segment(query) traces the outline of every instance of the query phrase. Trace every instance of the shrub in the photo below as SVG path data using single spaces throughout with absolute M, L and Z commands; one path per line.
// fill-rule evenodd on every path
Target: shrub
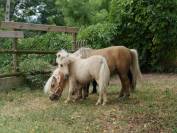
M 79 33 L 78 38 L 82 40 L 87 40 L 89 46 L 93 47 L 94 48 L 100 48 L 110 46 L 112 38 L 115 35 L 116 27 L 114 24 L 109 23 L 105 23 L 103 24 L 99 23 L 95 25 L 91 25 L 85 28 L 81 28 L 80 32 Z
M 72 40 L 71 36 L 70 36 L 66 34 L 56 33 L 54 33 L 50 32 L 52 33 L 47 33 L 42 35 L 38 35 L 34 37 L 29 38 L 25 38 L 20 40 L 18 45 L 19 49 L 26 49 L 37 50 L 35 49 L 40 50 L 53 50 L 51 51 L 62 49 L 60 48 L 67 49 L 71 49 L 72 47 Z
M 115 23 L 117 26 L 116 36 L 114 36 L 114 43 L 121 44 L 125 45 L 131 48 L 137 48 L 140 54 L 141 59 L 140 64 L 141 62 L 141 67 L 145 70 L 153 70 L 160 71 L 169 70 L 169 65 L 166 64 L 172 64 L 175 59 L 177 48 L 177 13 L 176 15 L 177 9 L 177 0 L 169 0 L 171 1 L 163 0 L 126 0 L 122 1 L 118 0 L 112 0 L 109 18 L 111 23 Z

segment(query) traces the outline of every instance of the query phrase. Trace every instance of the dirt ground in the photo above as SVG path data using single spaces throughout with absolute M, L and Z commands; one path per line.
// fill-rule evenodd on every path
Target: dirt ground
M 160 132 L 167 133 L 165 132 L 173 133 L 177 132 L 177 74 L 144 74 L 143 79 L 140 84 L 138 84 L 136 91 L 132 93 L 129 99 L 118 99 L 118 93 L 120 90 L 120 84 L 119 79 L 115 77 L 111 80 L 111 84 L 108 90 L 108 104 L 105 106 L 97 106 L 95 105 L 98 95 L 91 95 L 85 100 L 78 101 L 75 103 L 64 104 L 64 99 L 65 101 L 67 94 L 66 90 L 63 95 L 59 101 L 53 102 L 49 100 L 48 96 L 44 94 L 42 89 L 36 88 L 36 90 L 32 90 L 28 87 L 24 87 L 18 88 L 11 90 L 7 90 L 0 92 L 0 132 L 5 133 L 22 133 L 26 132 L 33 133 L 81 133 L 126 133 L 130 132 L 135 133 L 156 133 Z
M 177 74 L 143 74 L 142 79 L 140 82 L 140 84 L 142 84 L 148 82 L 154 85 L 156 85 L 162 89 L 171 88 L 173 88 L 177 90 Z M 120 85 L 120 81 L 118 76 L 115 76 L 111 78 L 111 82 L 110 83 L 114 85 L 118 85 L 116 84 Z

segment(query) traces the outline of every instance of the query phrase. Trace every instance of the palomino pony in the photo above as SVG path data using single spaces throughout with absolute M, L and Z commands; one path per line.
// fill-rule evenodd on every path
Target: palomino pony
M 123 46 L 111 46 L 111 47 L 100 49 L 95 50 L 90 48 L 81 48 L 72 55 L 76 55 L 79 56 L 82 58 L 86 58 L 90 57 L 94 55 L 100 55 L 104 57 L 107 61 L 108 66 L 110 70 L 111 74 L 117 73 L 119 75 L 121 82 L 122 86 L 121 91 L 119 96 L 121 97 L 124 96 L 128 97 L 130 95 L 130 91 L 129 89 L 130 87 L 133 91 L 135 89 L 137 80 L 138 78 L 141 79 L 141 72 L 139 66 L 138 58 L 138 54 L 136 50 L 134 49 L 129 49 Z M 61 59 L 65 58 L 67 54 L 66 54 L 64 50 L 62 50 L 57 53 L 57 55 L 56 62 L 60 62 Z
M 67 82 L 67 81 L 64 75 L 60 70 L 58 67 L 57 69 L 55 69 L 51 76 L 48 80 L 45 85 L 44 90 L 45 93 L 49 93 L 49 99 L 52 100 L 57 100 L 61 95 L 63 91 L 63 89 L 64 89 Z
M 58 62 L 57 61 L 59 69 L 65 74 L 63 75 L 65 75 L 69 77 L 69 90 L 67 100 L 65 101 L 66 103 L 70 101 L 73 90 L 80 91 L 83 86 L 93 80 L 95 80 L 97 83 L 99 87 L 99 97 L 96 103 L 96 105 L 101 104 L 102 100 L 103 100 L 102 106 L 103 105 L 105 105 L 107 101 L 107 98 L 106 89 L 109 83 L 110 77 L 110 72 L 105 58 L 101 56 L 97 55 L 98 56 L 92 56 L 85 59 L 80 59 L 82 58 L 70 54 L 65 51 L 66 56 Z

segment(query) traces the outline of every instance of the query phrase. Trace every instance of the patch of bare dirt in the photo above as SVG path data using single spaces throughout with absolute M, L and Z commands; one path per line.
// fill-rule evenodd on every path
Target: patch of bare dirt
M 145 84 L 147 84 L 145 83 L 151 84 L 155 86 L 157 87 L 155 88 L 162 89 L 173 89 L 177 91 L 177 74 L 144 74 L 142 75 L 143 77 L 142 81 L 144 85 Z M 120 85 L 120 81 L 118 76 L 115 76 L 111 78 L 111 82 L 109 83 L 116 85 Z
M 56 106 L 57 105 L 54 105 L 58 103 L 51 103 L 51 101 L 50 101 L 45 97 L 37 97 L 33 98 L 35 97 L 29 99 L 24 97 L 21 100 L 20 98 L 20 103 L 13 102 L 9 102 L 4 106 L 3 107 L 0 112 L 2 114 L 0 115 L 11 116 L 20 116 L 24 115 L 24 114 L 29 112 L 38 111 L 45 110 L 50 107 L 52 107 L 48 105 Z

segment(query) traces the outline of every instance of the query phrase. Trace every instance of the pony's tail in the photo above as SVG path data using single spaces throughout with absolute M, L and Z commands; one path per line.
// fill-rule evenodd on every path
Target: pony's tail
M 130 68 L 130 70 L 132 74 L 132 79 L 133 89 L 135 89 L 136 83 L 138 79 L 141 80 L 142 78 L 142 77 L 139 65 L 138 56 L 137 50 L 133 49 L 130 49 L 130 51 L 132 58 L 132 64 Z
M 46 83 L 44 87 L 44 93 L 47 94 L 51 86 L 52 80 L 52 76 L 51 76 Z
M 99 73 L 100 79 L 99 83 L 100 81 L 102 86 L 102 87 L 106 89 L 106 88 L 109 84 L 110 76 L 110 71 L 108 66 L 107 63 L 106 59 L 103 57 L 102 60 L 103 58 L 102 62 L 103 60 L 100 70 L 100 75 Z

